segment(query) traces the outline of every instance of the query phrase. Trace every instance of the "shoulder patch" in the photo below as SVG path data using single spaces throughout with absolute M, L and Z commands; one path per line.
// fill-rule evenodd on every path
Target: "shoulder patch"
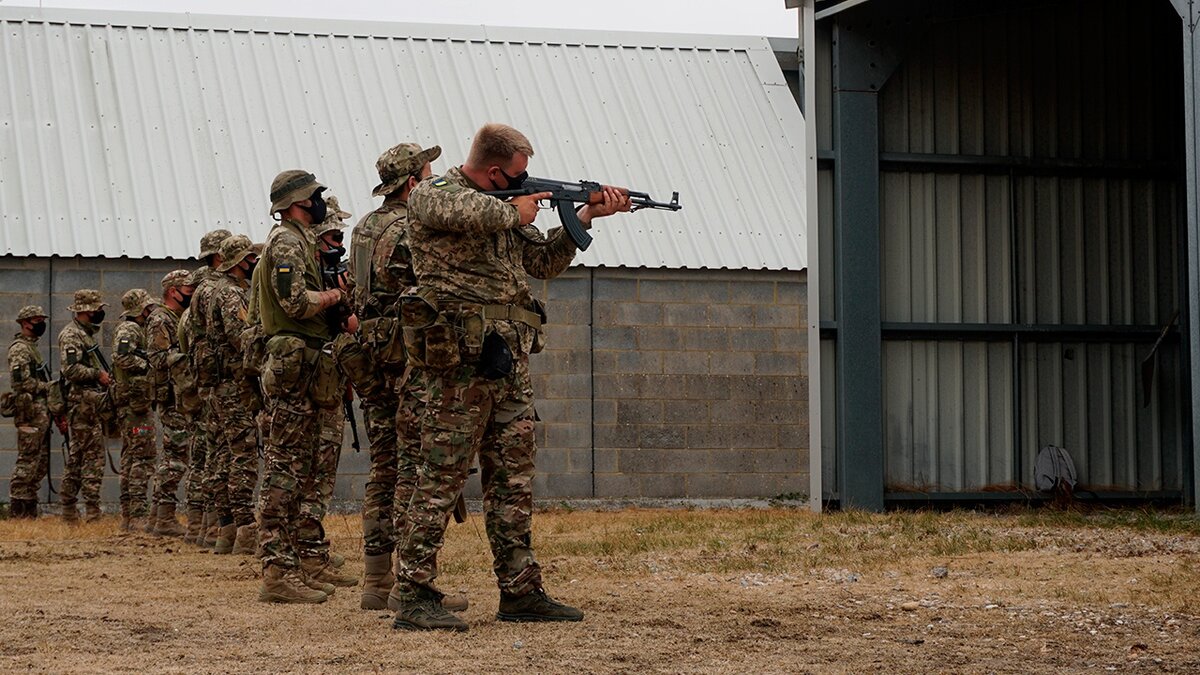
M 75 347 L 71 346 L 65 349 L 65 359 L 68 365 L 73 365 L 79 362 L 79 355 L 78 351 Z
M 131 352 L 131 345 L 129 337 L 121 337 L 118 343 L 117 353 L 120 355 L 125 355 Z
M 431 182 L 432 187 L 448 192 L 457 192 L 461 190 L 461 186 L 456 183 L 453 183 L 444 178 L 437 178 Z
M 291 264 L 283 263 L 276 266 L 276 291 L 281 299 L 290 296 L 294 269 Z

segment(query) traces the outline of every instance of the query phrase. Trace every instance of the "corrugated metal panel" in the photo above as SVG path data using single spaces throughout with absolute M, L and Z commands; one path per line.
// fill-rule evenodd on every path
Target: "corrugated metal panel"
M 1184 52 L 1184 83 L 1187 181 L 1186 202 L 1187 225 L 1186 256 L 1188 271 L 1188 311 L 1187 318 L 1189 346 L 1185 352 L 1190 373 L 1191 393 L 1191 419 L 1190 440 L 1192 444 L 1192 498 L 1194 507 L 1200 512 L 1200 471 L 1195 470 L 1200 464 L 1200 165 L 1200 134 L 1197 126 L 1200 121 L 1200 44 L 1194 29 L 1200 17 L 1192 3 L 1188 3 L 1186 12 L 1181 11 Z
M 910 322 L 1162 325 L 1180 308 L 1181 189 L 1177 178 L 1065 176 L 1048 169 L 1037 176 L 986 175 L 963 165 L 961 173 L 885 172 L 882 177 L 883 321 Z M 882 152 L 1162 163 L 1181 163 L 1178 54 L 1167 3 L 1153 10 L 1109 0 L 1101 3 L 1064 2 L 932 26 L 881 92 Z M 1034 457 L 1042 445 L 1059 444 L 1073 452 L 1083 483 L 1126 490 L 1179 489 L 1182 475 L 1181 376 L 1177 345 L 1162 350 L 1152 405 L 1141 407 L 1139 364 L 1150 348 L 1144 344 L 1024 344 L 1014 356 L 1012 344 L 914 341 L 885 344 L 885 414 L 889 485 L 949 491 L 970 490 L 1017 479 L 1030 484 Z M 1014 357 L 1021 382 L 1019 458 L 1013 439 Z
M 442 144 L 445 154 L 433 167 L 442 171 L 465 156 L 473 131 L 485 121 L 502 120 L 529 132 L 537 151 L 532 173 L 569 179 L 590 178 L 643 189 L 663 200 L 680 190 L 683 212 L 643 212 L 599 224 L 595 245 L 576 260 L 582 264 L 639 267 L 803 269 L 806 265 L 804 176 L 803 119 L 766 39 L 292 20 L 284 19 L 59 11 L 0 8 L 0 177 L 0 251 L 17 255 L 189 257 L 203 232 L 219 225 L 262 239 L 268 230 L 266 187 L 280 169 L 308 166 L 358 215 L 373 208 L 374 160 L 384 148 L 403 140 Z M 555 224 L 551 213 L 538 220 L 544 228 Z

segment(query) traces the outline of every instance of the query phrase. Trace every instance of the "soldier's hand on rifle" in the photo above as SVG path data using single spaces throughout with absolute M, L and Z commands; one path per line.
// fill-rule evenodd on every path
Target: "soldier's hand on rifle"
M 107 371 L 101 370 L 99 373 L 98 380 L 101 385 L 107 387 L 112 383 L 112 379 L 110 375 Z
M 602 192 L 602 202 L 595 204 L 586 204 L 577 212 L 580 220 L 584 225 L 589 225 L 593 218 L 606 217 L 618 212 L 630 212 L 632 205 L 629 195 L 611 186 L 604 186 Z
M 351 313 L 342 323 L 342 327 L 345 332 L 351 334 L 358 332 L 359 328 L 359 321 L 356 314 Z
M 508 202 L 517 208 L 519 216 L 519 224 L 523 226 L 531 224 L 535 221 L 538 211 L 538 201 L 549 198 L 553 193 L 547 192 L 543 192 L 529 195 L 524 195 L 513 198 Z
M 68 422 L 65 416 L 61 415 L 54 418 L 54 422 L 59 431 L 61 435 L 65 436 L 68 435 L 69 428 L 68 426 Z

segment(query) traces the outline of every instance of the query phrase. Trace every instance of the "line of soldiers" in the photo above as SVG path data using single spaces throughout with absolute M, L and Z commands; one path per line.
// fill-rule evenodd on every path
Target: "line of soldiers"
M 103 466 L 101 397 L 123 401 L 122 506 L 132 529 L 142 523 L 148 459 L 154 447 L 153 408 L 164 427 L 151 531 L 180 535 L 173 496 L 188 460 L 186 537 L 224 552 L 256 552 L 263 565 L 260 601 L 323 603 L 337 587 L 357 584 L 330 552 L 321 521 L 329 505 L 346 421 L 342 408 L 353 390 L 361 398 L 372 460 L 362 510 L 365 560 L 360 607 L 395 611 L 395 629 L 467 631 L 468 625 L 453 612 L 467 608 L 466 598 L 446 595 L 437 586 L 437 554 L 471 468 L 478 461 L 484 490 L 485 518 L 500 595 L 498 619 L 510 621 L 580 621 L 584 613 L 546 595 L 531 539 L 536 416 L 528 357 L 544 348 L 545 307 L 531 293 L 527 277 L 552 278 L 567 269 L 578 249 L 561 227 L 544 234 L 533 225 L 543 193 L 501 200 L 483 192 L 519 189 L 534 149 L 522 132 L 501 123 L 479 129 L 466 162 L 435 178 L 431 169 L 442 150 L 406 142 L 386 150 L 375 164 L 381 180 L 372 193 L 385 201 L 354 227 L 348 262 L 344 260 L 343 212 L 311 172 L 283 171 L 271 183 L 270 215 L 279 220 L 261 246 L 225 231 L 211 232 L 202 241 L 201 270 L 172 272 L 163 279 L 163 303 L 131 290 L 122 301 L 130 327 L 118 329 L 112 374 L 100 359 L 93 338 L 104 304 L 94 290 L 76 293 L 75 320 L 60 336 L 72 449 L 61 497 L 66 517 L 75 517 L 74 474 L 82 478 L 88 518 L 98 514 L 98 479 Z M 629 196 L 605 187 L 602 200 L 576 212 L 586 228 L 597 218 L 630 210 Z M 12 360 L 37 333 L 38 316 L 26 316 L 9 366 L 35 369 Z M 147 379 L 151 406 L 143 406 L 135 390 Z M 34 389 L 54 397 L 47 371 Z M 263 473 L 257 476 L 257 437 L 262 434 Z M 257 508 L 250 502 L 259 479 Z

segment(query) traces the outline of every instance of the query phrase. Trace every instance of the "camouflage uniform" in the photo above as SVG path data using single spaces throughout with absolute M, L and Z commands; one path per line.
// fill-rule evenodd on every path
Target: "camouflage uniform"
M 112 392 L 120 429 L 122 444 L 120 459 L 120 504 L 123 524 L 129 527 L 131 519 L 144 519 L 148 514 L 148 492 L 150 477 L 157 452 L 156 442 L 157 430 L 152 410 L 153 393 L 145 330 L 139 322 L 146 308 L 154 304 L 148 292 L 142 289 L 131 289 L 122 298 L 125 320 L 115 330 L 112 358 L 114 381 Z
M 259 501 L 259 549 L 266 581 L 277 577 L 278 569 L 294 570 L 300 567 L 296 541 L 321 541 L 324 537 L 318 522 L 313 532 L 311 522 L 301 530 L 301 490 L 312 481 L 320 446 L 319 406 L 314 397 L 314 365 L 330 336 L 321 301 L 321 281 L 317 261 L 315 229 L 295 220 L 284 219 L 272 229 L 253 277 L 252 290 L 267 341 L 262 383 L 270 425 L 265 452 L 265 473 Z M 272 214 L 324 188 L 304 171 L 282 172 L 272 187 Z
M 38 339 L 25 337 L 24 333 L 17 333 L 7 352 L 13 394 L 16 398 L 16 413 L 14 421 L 17 432 L 18 455 L 10 483 L 10 503 L 15 513 L 19 502 L 26 511 L 23 515 L 36 517 L 39 484 L 47 476 L 50 445 L 50 417 L 47 405 L 50 372 L 37 347 Z M 47 317 L 41 307 L 27 306 L 19 310 L 17 321 Z
M 70 451 L 66 464 L 60 492 L 60 500 L 65 518 L 74 518 L 77 496 L 82 495 L 89 518 L 99 517 L 100 513 L 100 492 L 106 454 L 103 416 L 105 406 L 109 405 L 106 387 L 99 382 L 103 367 L 95 335 L 99 327 L 74 319 L 57 335 L 60 352 L 61 375 L 69 387 L 67 398 L 70 433 Z M 96 311 L 104 307 L 99 291 L 86 289 L 75 292 L 74 301 L 67 309 L 74 313 Z
M 222 273 L 215 283 L 206 307 L 205 332 L 217 351 L 220 368 L 219 382 L 212 390 L 217 427 L 220 431 L 223 483 L 214 485 L 212 491 L 221 496 L 217 501 L 228 508 L 229 522 L 240 527 L 255 523 L 253 496 L 258 479 L 257 431 L 255 418 L 261 407 L 256 382 L 248 378 L 242 367 L 242 334 L 249 325 L 247 320 L 249 280 L 235 277 L 231 270 L 251 253 L 257 253 L 249 239 L 242 234 L 226 238 L 221 247 L 222 264 L 217 269 Z
M 180 326 L 186 330 L 192 371 L 195 375 L 198 392 L 202 404 L 196 419 L 200 437 L 193 447 L 194 452 L 204 450 L 203 469 L 189 480 L 189 485 L 198 483 L 198 502 L 210 521 L 208 528 L 214 540 L 218 519 L 227 520 L 231 517 L 226 493 L 223 487 L 228 481 L 228 466 L 226 449 L 221 441 L 222 433 L 214 389 L 219 379 L 213 341 L 207 333 L 206 318 L 217 283 L 222 275 L 211 269 L 197 284 L 187 313 L 188 317 Z
M 154 479 L 155 485 L 153 503 L 159 507 L 168 506 L 173 515 L 179 484 L 187 470 L 192 436 L 191 424 L 185 412 L 180 409 L 170 378 L 170 362 L 181 355 L 177 334 L 181 315 L 168 306 L 160 303 L 151 313 L 146 325 L 148 359 L 155 374 L 155 406 L 162 428 L 162 448 Z M 162 284 L 164 294 L 170 289 L 188 285 L 191 273 L 185 270 L 175 270 L 164 277 Z
M 188 424 L 192 432 L 189 465 L 185 490 L 185 501 L 189 512 L 204 511 L 206 503 L 203 490 L 208 452 L 208 436 L 203 425 L 205 406 L 202 400 L 200 406 L 188 418 Z M 192 352 L 190 338 L 193 319 L 193 309 L 190 305 L 182 314 L 177 329 L 177 342 L 186 359 L 190 359 Z M 211 273 L 207 268 L 203 274 L 198 271 L 193 276 L 201 282 Z
M 494 570 L 503 596 L 522 596 L 541 590 L 541 574 L 531 546 L 532 483 L 535 451 L 534 400 L 528 369 L 528 355 L 540 345 L 541 309 L 531 295 L 526 277 L 551 278 L 568 268 L 577 248 L 559 227 L 544 236 L 533 226 L 520 226 L 517 208 L 477 192 L 481 189 L 455 168 L 441 178 L 419 184 L 409 198 L 409 234 L 413 263 L 421 288 L 435 295 L 443 316 L 462 336 L 454 350 L 462 355 L 460 365 L 429 364 L 421 423 L 422 451 L 425 457 L 409 507 L 409 522 L 398 550 L 396 591 L 406 603 L 425 596 L 441 597 L 434 584 L 437 575 L 436 555 L 443 542 L 445 528 L 473 461 L 478 454 L 484 490 L 487 530 L 494 557 Z M 495 333 L 512 350 L 512 372 L 493 380 L 481 376 L 480 352 L 486 333 Z M 433 345 L 427 342 L 425 355 L 410 354 L 410 359 L 433 359 Z
M 418 144 L 401 143 L 384 152 L 375 164 L 381 180 L 372 195 L 386 197 L 383 205 L 363 218 L 353 230 L 351 248 L 351 272 L 360 283 L 355 290 L 355 307 L 363 327 L 364 344 L 374 347 L 385 339 L 373 339 L 376 327 L 385 325 L 380 319 L 397 320 L 395 305 L 404 290 L 416 284 L 407 241 L 407 203 L 399 197 L 410 176 L 418 175 L 425 165 L 440 156 L 441 150 L 437 145 L 423 151 Z M 363 503 L 364 553 L 368 556 L 391 554 L 395 547 L 395 532 L 404 530 L 403 516 L 410 497 L 420 450 L 419 431 L 412 423 L 420 402 L 419 392 L 401 382 L 405 372 L 403 359 L 391 364 L 377 352 L 375 359 L 383 384 L 374 395 L 364 397 L 362 406 L 370 451 L 371 465 Z M 421 375 L 413 371 L 404 383 L 415 384 Z

